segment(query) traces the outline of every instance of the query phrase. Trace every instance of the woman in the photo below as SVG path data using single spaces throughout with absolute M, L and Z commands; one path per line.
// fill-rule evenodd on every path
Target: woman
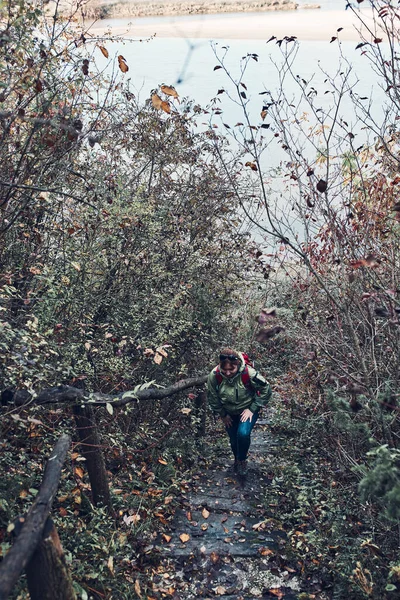
M 234 457 L 234 469 L 242 478 L 247 474 L 247 455 L 250 445 L 250 435 L 258 417 L 259 409 L 267 404 L 272 393 L 269 383 L 256 370 L 246 364 L 242 354 L 230 348 L 223 348 L 219 357 L 219 365 L 212 370 L 208 378 L 208 399 L 211 409 L 220 416 L 226 428 Z

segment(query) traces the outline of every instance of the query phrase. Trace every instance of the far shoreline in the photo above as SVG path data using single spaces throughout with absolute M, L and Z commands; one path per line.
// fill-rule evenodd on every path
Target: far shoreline
M 315 10 L 300 9 L 295 11 L 280 11 L 253 13 L 229 13 L 219 14 L 126 19 L 118 18 L 94 22 L 90 27 L 90 33 L 95 36 L 109 35 L 127 38 L 138 38 L 143 39 L 152 37 L 219 40 L 240 39 L 268 39 L 273 36 L 280 39 L 286 36 L 295 37 L 300 41 L 360 41 L 360 23 L 350 11 L 339 10 L 326 12 Z
M 169 0 L 90 0 L 80 7 L 79 14 L 84 18 L 104 20 L 109 19 L 185 16 L 233 13 L 244 13 L 285 11 L 296 11 L 300 5 L 294 0 Z M 60 8 L 64 15 L 72 14 L 75 9 L 74 0 L 61 0 Z M 320 4 L 315 2 L 303 6 L 302 8 L 311 9 L 321 8 Z

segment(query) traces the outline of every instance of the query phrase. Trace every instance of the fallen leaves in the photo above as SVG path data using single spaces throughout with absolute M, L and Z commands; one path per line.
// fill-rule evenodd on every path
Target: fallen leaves
M 124 514 L 123 521 L 128 526 L 132 524 L 135 525 L 139 522 L 141 518 L 139 514 L 134 514 L 129 516 Z
M 84 474 L 84 472 L 82 468 L 78 466 L 77 465 L 74 469 L 74 473 L 81 479 L 83 478 Z
M 275 552 L 269 548 L 267 547 L 263 547 L 263 546 L 259 548 L 258 551 L 261 556 L 270 556 L 275 554 Z
M 179 535 L 179 539 L 180 539 L 182 543 L 185 543 L 189 541 L 190 539 L 190 535 L 186 533 L 183 533 Z
M 110 555 L 107 562 L 107 565 L 109 569 L 111 574 L 114 575 L 114 559 L 112 555 Z
M 220 585 L 213 589 L 215 595 L 221 595 L 219 596 L 225 595 L 227 591 L 225 587 Z

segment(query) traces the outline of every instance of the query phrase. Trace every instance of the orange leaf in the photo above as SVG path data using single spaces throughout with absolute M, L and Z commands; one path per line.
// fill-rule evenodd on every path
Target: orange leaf
M 161 104 L 161 109 L 165 112 L 169 114 L 171 113 L 171 110 L 169 102 L 165 101 L 162 101 Z
M 245 164 L 246 167 L 250 167 L 253 171 L 257 171 L 258 170 L 257 167 L 256 163 L 248 161 Z
M 82 468 L 80 467 L 75 467 L 74 471 L 77 476 L 82 479 L 84 474 L 84 472 Z
M 202 514 L 203 518 L 207 519 L 210 515 L 210 512 L 205 508 L 203 508 Z
M 179 536 L 179 537 L 182 542 L 183 543 L 185 543 L 190 539 L 190 535 L 189 535 L 185 533 L 184 533 Z
M 155 363 L 159 365 L 162 362 L 163 358 L 159 352 L 156 352 L 153 359 Z
M 66 517 L 68 513 L 67 514 L 67 510 L 64 507 L 60 507 L 59 512 L 59 513 L 62 517 Z
M 274 554 L 274 553 L 271 549 L 264 547 L 260 547 L 258 551 L 262 556 L 269 556 Z
M 168 462 L 165 460 L 161 458 L 159 458 L 158 461 L 159 463 L 164 465 L 168 465 Z
M 284 593 L 282 592 L 280 588 L 271 588 L 267 591 L 271 594 L 275 596 L 280 599 L 284 597 Z
M 210 559 L 213 564 L 216 564 L 219 560 L 220 557 L 219 556 L 215 551 L 212 551 L 210 554 Z
M 168 525 L 168 521 L 167 521 L 162 513 L 154 513 L 154 516 L 158 517 L 161 522 L 165 525 Z
M 112 575 L 114 575 L 114 560 L 112 555 L 108 557 L 107 565 Z
M 102 46 L 99 46 L 99 48 L 103 55 L 107 58 L 109 57 L 109 54 L 106 48 Z
M 163 102 L 161 98 L 156 93 L 151 96 L 152 106 L 158 110 L 162 109 L 161 108 L 162 102 Z
M 168 96 L 171 96 L 175 98 L 178 98 L 178 95 L 175 89 L 172 87 L 164 85 L 162 85 L 160 89 L 161 89 L 162 92 Z
M 141 591 L 140 584 L 138 579 L 135 580 L 134 588 L 135 592 L 138 597 L 141 597 Z
M 121 55 L 119 55 L 118 58 L 119 67 L 122 72 L 125 73 L 129 70 L 129 68 L 124 57 Z
M 169 357 L 168 356 L 168 354 L 165 350 L 163 346 L 160 346 L 156 348 L 156 352 L 158 353 L 165 358 Z

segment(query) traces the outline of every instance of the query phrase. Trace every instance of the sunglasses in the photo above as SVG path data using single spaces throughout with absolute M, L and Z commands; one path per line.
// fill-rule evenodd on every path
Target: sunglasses
M 237 361 L 241 360 L 240 359 L 239 357 L 235 355 L 225 354 L 220 354 L 219 357 L 220 362 L 222 362 L 226 360 L 228 360 L 232 362 Z

